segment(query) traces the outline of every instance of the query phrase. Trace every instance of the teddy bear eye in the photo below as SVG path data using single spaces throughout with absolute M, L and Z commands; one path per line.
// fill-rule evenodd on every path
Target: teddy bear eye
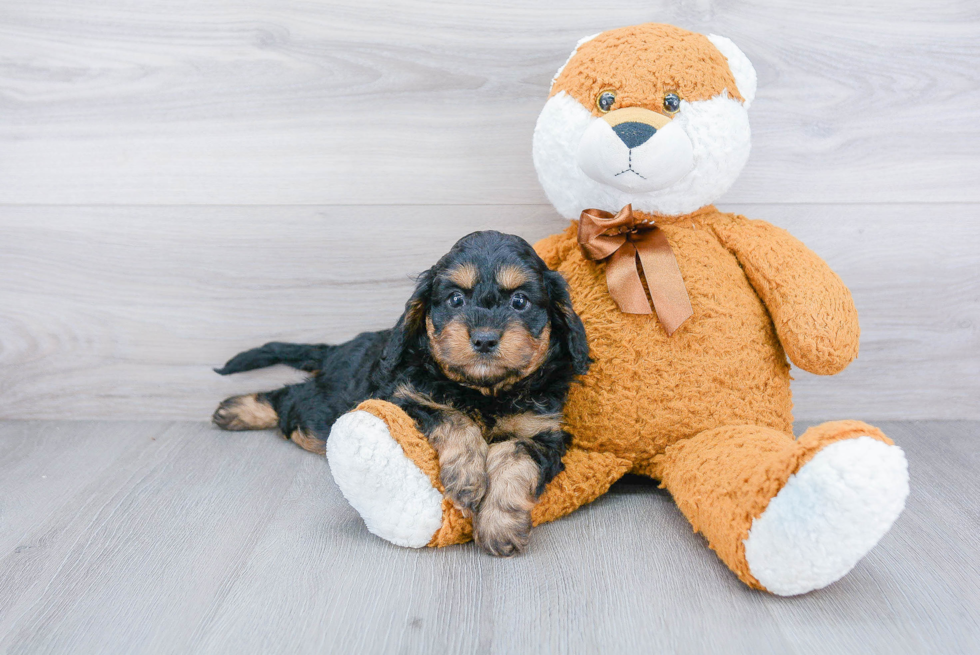
M 616 92 L 613 90 L 607 90 L 600 93 L 597 98 L 596 103 L 597 108 L 602 112 L 605 113 L 609 112 L 616 100 Z
M 676 113 L 680 108 L 680 102 L 681 100 L 678 94 L 673 92 L 669 92 L 664 96 L 663 105 L 664 111 L 668 113 Z

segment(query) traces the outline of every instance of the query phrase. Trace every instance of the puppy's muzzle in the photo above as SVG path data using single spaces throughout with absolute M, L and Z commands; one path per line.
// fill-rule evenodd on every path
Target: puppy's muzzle
M 470 336 L 471 345 L 476 352 L 483 354 L 491 354 L 495 353 L 499 345 L 501 337 L 501 331 L 490 329 L 480 328 L 471 331 Z

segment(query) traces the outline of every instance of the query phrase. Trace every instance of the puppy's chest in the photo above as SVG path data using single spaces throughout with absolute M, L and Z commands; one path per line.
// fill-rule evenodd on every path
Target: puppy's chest
M 471 404 L 463 406 L 456 405 L 457 410 L 463 413 L 480 427 L 486 441 L 491 443 L 522 435 L 526 432 L 532 431 L 531 423 L 535 421 L 535 417 L 543 416 L 538 405 L 525 399 L 515 398 L 482 398 Z
M 509 403 L 505 402 L 501 403 L 492 404 L 478 408 L 471 408 L 468 415 L 486 431 L 491 431 L 496 428 L 501 422 L 505 421 L 511 417 L 527 413 L 531 411 L 533 407 L 515 403 Z

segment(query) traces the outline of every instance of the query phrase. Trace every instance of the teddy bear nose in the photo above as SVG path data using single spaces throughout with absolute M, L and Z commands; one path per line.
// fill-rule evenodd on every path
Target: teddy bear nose
M 630 121 L 615 125 L 612 129 L 628 148 L 632 149 L 641 145 L 651 138 L 657 132 L 656 128 L 651 125 L 640 122 Z

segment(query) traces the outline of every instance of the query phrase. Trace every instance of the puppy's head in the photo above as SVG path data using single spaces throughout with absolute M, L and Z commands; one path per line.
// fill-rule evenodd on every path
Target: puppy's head
M 396 330 L 395 341 L 404 344 L 415 342 L 428 353 L 446 377 L 461 384 L 487 391 L 505 388 L 537 372 L 547 363 L 564 367 L 575 374 L 585 374 L 590 363 L 584 328 L 573 310 L 565 281 L 560 274 L 549 270 L 527 242 L 516 236 L 489 231 L 473 233 L 463 238 L 431 269 L 423 274 Z M 394 363 L 394 354 L 385 356 Z

